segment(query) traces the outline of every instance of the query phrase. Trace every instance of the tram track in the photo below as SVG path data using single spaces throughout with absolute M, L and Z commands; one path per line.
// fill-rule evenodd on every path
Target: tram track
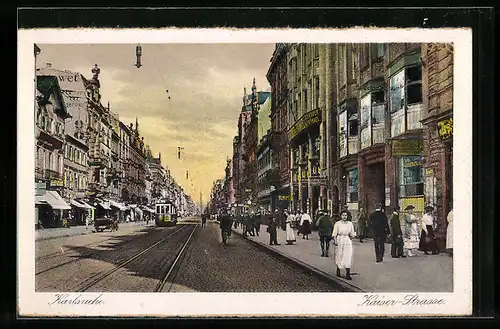
M 175 259 L 162 279 L 158 283 L 155 288 L 154 292 L 161 292 L 165 291 L 165 285 L 170 282 L 166 291 L 170 291 L 175 279 L 175 277 L 178 271 L 178 267 L 180 264 L 187 249 L 188 245 L 189 245 L 194 234 L 199 225 L 197 223 L 194 228 L 176 255 Z M 177 270 L 172 278 L 172 276 L 176 268 Z
M 146 255 L 165 243 L 171 243 L 175 244 L 176 240 L 167 240 L 171 237 L 187 230 L 189 230 L 188 227 L 192 227 L 193 225 L 183 225 L 181 228 L 174 231 L 153 244 L 129 257 L 123 261 L 115 265 L 111 268 L 107 270 L 99 272 L 86 279 L 71 291 L 84 292 L 92 288 L 97 289 L 99 285 L 104 285 L 106 280 L 111 280 L 114 274 L 120 270 L 128 266 L 132 266 L 133 262 L 139 262 Z M 156 288 L 164 286 L 168 278 L 172 272 L 173 267 L 179 262 L 180 256 L 190 241 L 192 236 L 198 225 L 195 224 L 187 239 L 182 245 L 180 251 L 176 252 L 174 260 L 167 273 L 157 285 Z
M 109 251 L 109 249 L 102 249 L 100 250 L 94 250 L 82 254 L 76 251 L 72 251 L 65 253 L 59 253 L 55 255 L 48 257 L 36 259 L 36 262 L 51 260 L 58 258 L 72 258 L 66 261 L 59 262 L 54 265 L 50 266 L 37 265 L 35 275 L 36 276 L 58 269 L 62 267 L 82 261 L 88 259 L 90 259 L 95 256 Z M 120 237 L 123 239 L 122 243 L 118 249 L 126 248 L 130 243 L 148 238 L 148 239 L 152 238 L 150 234 L 159 235 L 163 234 L 161 230 L 154 230 L 148 234 L 137 235 L 131 236 L 126 236 Z M 87 248 L 91 246 L 99 246 L 104 248 L 108 247 L 105 243 L 113 240 L 118 237 L 112 237 L 114 238 L 107 239 L 81 246 L 77 246 L 76 248 Z

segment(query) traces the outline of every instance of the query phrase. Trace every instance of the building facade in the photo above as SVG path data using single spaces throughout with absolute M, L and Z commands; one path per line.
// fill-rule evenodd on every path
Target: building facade
M 422 122 L 423 126 L 424 180 L 425 189 L 424 194 L 426 201 L 435 205 L 438 222 L 437 232 L 441 247 L 445 248 L 445 241 L 447 224 L 446 219 L 448 213 L 453 207 L 453 44 L 422 44 L 422 85 L 423 105 Z
M 71 208 L 64 200 L 61 195 L 64 188 L 63 180 L 64 166 L 65 128 L 65 120 L 71 117 L 66 108 L 58 81 L 56 76 L 42 75 L 37 75 L 36 95 L 35 132 L 36 145 L 35 164 L 35 180 L 37 188 L 35 192 L 36 197 L 35 209 L 37 226 L 48 227 L 58 227 L 62 225 L 63 214 L 65 210 L 70 210 Z
M 271 86 L 271 94 L 272 94 L 270 115 L 271 125 L 269 140 L 271 145 L 271 150 L 274 155 L 274 160 L 272 168 L 271 182 L 276 189 L 272 192 L 273 206 L 271 210 L 291 208 L 290 197 L 290 163 L 289 136 L 288 132 L 289 128 L 289 104 L 288 75 L 287 70 L 289 66 L 288 57 L 289 45 L 281 43 L 277 43 L 271 59 L 271 64 L 266 76 Z

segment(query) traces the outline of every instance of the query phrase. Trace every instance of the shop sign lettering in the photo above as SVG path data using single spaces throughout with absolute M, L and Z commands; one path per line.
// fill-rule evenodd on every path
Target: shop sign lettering
M 453 117 L 446 119 L 438 122 L 438 133 L 440 138 L 444 139 L 448 139 L 452 137 L 453 137 Z
M 292 127 L 290 131 L 290 138 L 293 139 L 298 135 L 304 130 L 308 128 L 310 126 L 321 122 L 321 119 L 319 109 L 318 109 L 311 111 L 302 116 Z
M 412 155 L 419 155 L 423 153 L 423 142 L 418 140 L 394 140 L 392 143 L 392 152 L 393 156 Z

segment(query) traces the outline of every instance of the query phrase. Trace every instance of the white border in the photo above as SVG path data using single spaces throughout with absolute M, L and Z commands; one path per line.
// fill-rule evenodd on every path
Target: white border
M 361 28 L 348 30 L 304 29 L 158 29 L 154 30 L 140 29 L 121 30 L 103 29 L 46 29 L 18 31 L 18 204 L 18 305 L 19 315 L 26 316 L 199 316 L 334 316 L 469 315 L 472 311 L 472 32 L 467 29 L 394 29 Z M 243 42 L 248 43 L 307 42 L 454 42 L 454 130 L 458 132 L 454 137 L 454 240 L 458 242 L 454 246 L 454 293 L 420 293 L 419 298 L 444 299 L 443 305 L 401 306 L 358 306 L 364 299 L 365 293 L 242 293 L 235 294 L 215 293 L 177 293 L 173 294 L 135 293 L 104 293 L 100 298 L 106 306 L 60 305 L 48 303 L 56 298 L 54 293 L 34 293 L 35 248 L 34 215 L 34 199 L 34 92 L 34 65 L 33 44 L 64 43 L 238 43 Z M 379 299 L 403 300 L 405 293 L 379 293 Z M 81 296 L 96 297 L 91 293 L 86 293 Z

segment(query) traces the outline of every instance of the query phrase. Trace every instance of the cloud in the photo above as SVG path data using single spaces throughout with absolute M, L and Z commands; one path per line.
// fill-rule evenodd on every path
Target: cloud
M 237 132 L 237 123 L 242 104 L 243 87 L 250 93 L 254 76 L 259 90 L 270 90 L 266 75 L 275 44 L 142 44 L 142 68 L 135 68 L 135 45 L 129 44 L 107 45 L 40 45 L 42 50 L 39 63 L 51 62 L 53 68 L 70 70 L 82 73 L 86 78 L 91 78 L 91 68 L 97 63 L 101 69 L 100 79 L 103 105 L 110 101 L 111 111 L 119 114 L 121 121 L 127 125 L 138 118 L 140 131 L 156 156 L 161 151 L 163 164 L 168 166 L 176 179 L 198 201 L 200 190 L 206 198 L 209 194 L 214 180 L 223 177 L 227 157 L 232 157 L 232 141 Z M 177 146 L 184 147 L 182 160 L 177 159 Z M 189 180 L 184 176 L 189 171 Z

